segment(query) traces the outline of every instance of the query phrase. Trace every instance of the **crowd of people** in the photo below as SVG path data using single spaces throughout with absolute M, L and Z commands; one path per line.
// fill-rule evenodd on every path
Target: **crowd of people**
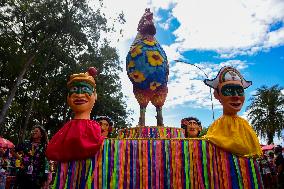
M 0 189 L 5 188 L 5 184 L 7 175 L 13 175 L 15 179 L 14 178 L 13 188 L 23 189 L 28 188 L 40 189 L 41 188 L 47 189 L 52 183 L 54 176 L 55 162 L 47 160 L 45 152 L 48 141 L 47 134 L 43 127 L 36 125 L 32 130 L 30 137 L 30 139 L 18 145 L 13 149 L 0 149 L 0 154 L 1 158 L 0 165 Z M 284 188 L 284 160 L 282 152 L 282 147 L 279 145 L 272 151 L 265 152 L 261 159 L 259 157 L 259 163 L 262 175 L 264 187 L 268 189 L 280 188 Z M 184 130 L 185 138 L 198 138 L 202 129 L 201 121 L 195 117 L 186 117 L 181 120 L 181 126 Z M 107 116 L 99 116 L 94 119 L 101 125 L 102 135 L 108 137 L 112 130 L 114 122 Z
M 6 149 L 0 148 L 0 155 L 1 159 L 0 164 L 0 189 L 5 188 L 5 183 L 10 185 L 10 188 L 24 189 L 28 188 L 39 189 L 47 189 L 51 185 L 54 178 L 55 172 L 55 162 L 47 160 L 45 153 L 48 142 L 47 134 L 44 128 L 38 125 L 33 127 L 31 133 L 30 138 L 24 142 L 19 144 L 13 149 Z M 181 120 L 181 127 L 184 129 L 185 137 L 190 138 L 195 138 L 199 137 L 200 132 L 202 128 L 201 123 L 198 118 L 192 117 L 188 117 Z M 110 117 L 106 116 L 97 116 L 95 119 L 101 127 L 101 134 L 106 137 L 109 137 L 113 128 L 114 124 Z M 12 183 L 8 183 L 7 176 L 13 179 Z
M 39 189 L 44 188 L 48 188 L 52 178 L 52 173 L 54 172 L 53 165 L 53 161 L 48 161 L 45 155 L 45 152 L 48 141 L 46 132 L 44 128 L 38 125 L 36 125 L 32 130 L 29 140 L 19 144 L 13 149 L 1 149 L 5 152 L 4 156 L 1 156 L 1 179 L 2 177 L 1 184 L 2 184 L 0 188 L 5 188 L 5 185 L 9 184 L 10 188 L 16 188 L 21 189 L 30 188 Z M 5 179 L 13 178 L 11 182 Z
M 19 144 L 13 149 L 8 149 L 0 148 L 0 189 L 5 189 L 9 184 L 8 188 L 23 189 L 48 189 L 54 179 L 56 162 L 52 161 L 48 161 L 45 154 L 48 141 L 47 134 L 44 128 L 38 125 L 33 127 L 31 133 L 30 138 L 24 142 Z M 98 116 L 95 120 L 100 124 L 103 136 L 108 137 L 113 127 L 113 121 L 107 116 Z M 12 181 L 8 181 L 7 178 L 12 178 Z
M 31 133 L 30 138 L 24 142 L 19 144 L 13 149 L 5 149 L 1 148 L 0 153 L 1 158 L 0 165 L 1 168 L 0 171 L 1 178 L 0 183 L 0 189 L 5 188 L 5 183 L 8 184 L 7 176 L 14 178 L 12 183 L 10 187 L 21 189 L 31 188 L 36 189 L 45 188 L 49 188 L 53 181 L 55 172 L 54 173 L 55 162 L 47 160 L 45 153 L 48 142 L 47 134 L 44 128 L 38 125 L 33 127 Z M 184 130 L 185 134 L 185 137 L 192 138 L 197 138 L 199 135 L 202 128 L 201 123 L 197 118 L 193 117 L 188 117 L 181 120 L 181 126 Z M 98 116 L 94 119 L 100 124 L 102 130 L 101 134 L 108 138 L 113 128 L 114 124 L 110 117 L 106 116 Z
M 265 152 L 263 156 L 259 159 L 259 163 L 262 176 L 263 183 L 265 188 L 268 189 L 283 189 L 284 187 L 284 161 L 282 149 L 282 146 L 278 145 L 271 151 Z

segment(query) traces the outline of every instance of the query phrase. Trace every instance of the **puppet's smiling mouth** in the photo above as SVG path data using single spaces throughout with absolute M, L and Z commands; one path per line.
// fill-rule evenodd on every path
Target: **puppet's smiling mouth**
M 231 106 L 236 107 L 238 107 L 242 104 L 240 103 L 230 103 Z
M 86 103 L 89 101 L 82 99 L 76 99 L 75 101 L 74 99 L 74 104 L 77 105 L 81 105 Z

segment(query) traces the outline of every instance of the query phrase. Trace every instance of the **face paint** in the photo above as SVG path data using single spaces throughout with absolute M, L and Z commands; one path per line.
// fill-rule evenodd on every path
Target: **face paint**
M 87 93 L 90 97 L 94 91 L 94 87 L 88 83 L 83 81 L 79 82 L 73 82 L 70 88 L 69 89 L 69 93 L 68 91 L 69 96 L 70 96 L 75 93 L 78 94 L 83 94 Z
M 242 86 L 233 84 L 226 84 L 228 85 L 224 85 L 221 89 L 221 92 L 223 96 L 244 96 L 244 88 Z

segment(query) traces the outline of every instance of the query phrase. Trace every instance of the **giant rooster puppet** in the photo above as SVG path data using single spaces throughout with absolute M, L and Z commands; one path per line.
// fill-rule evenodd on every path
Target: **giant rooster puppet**
M 133 91 L 136 98 L 140 106 L 140 111 L 139 126 L 145 126 L 145 116 L 146 108 L 149 102 L 149 101 L 156 107 L 157 115 L 157 126 L 163 126 L 162 107 L 164 104 L 168 91 L 167 85 L 169 68 L 167 58 L 165 52 L 155 38 L 156 30 L 155 26 L 153 22 L 153 14 L 149 9 L 145 9 L 145 12 L 140 21 L 137 29 L 138 33 L 134 41 L 126 58 L 126 67 L 127 73 L 133 85 Z

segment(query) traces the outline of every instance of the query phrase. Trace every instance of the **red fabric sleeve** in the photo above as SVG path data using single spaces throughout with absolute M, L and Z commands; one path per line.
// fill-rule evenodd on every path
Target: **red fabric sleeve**
M 98 123 L 92 120 L 71 120 L 64 125 L 52 138 L 47 146 L 46 155 L 48 159 L 56 161 L 67 161 L 87 159 L 87 158 L 94 157 L 96 153 L 100 148 L 102 144 L 105 137 L 101 135 L 101 129 Z

